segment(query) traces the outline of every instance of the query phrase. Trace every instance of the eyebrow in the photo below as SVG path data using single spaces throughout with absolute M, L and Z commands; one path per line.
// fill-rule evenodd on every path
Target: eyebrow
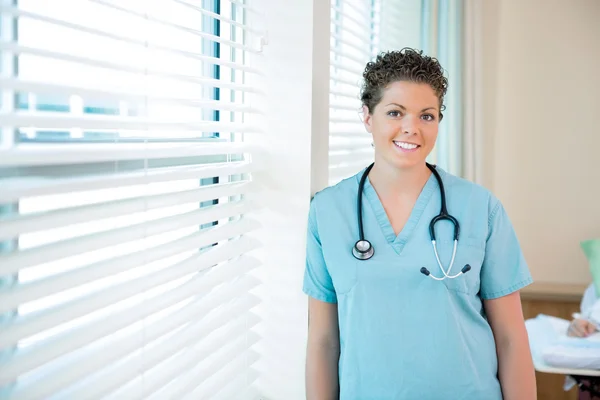
M 406 110 L 407 109 L 403 106 L 399 104 L 395 103 L 390 103 L 385 106 L 387 106 L 394 105 L 402 109 L 402 110 Z M 421 110 L 421 112 L 423 112 L 431 109 L 436 110 L 436 108 L 434 107 L 428 107 Z

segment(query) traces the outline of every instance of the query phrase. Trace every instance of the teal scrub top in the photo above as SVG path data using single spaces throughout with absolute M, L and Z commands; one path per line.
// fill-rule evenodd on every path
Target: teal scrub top
M 438 184 L 433 173 L 422 190 L 408 220 L 397 237 L 377 194 L 367 178 L 363 194 L 363 216 L 365 237 L 374 246 L 374 255 L 370 260 L 360 261 L 354 258 L 351 249 L 359 238 L 357 219 L 357 194 L 360 178 L 364 171 L 316 194 L 311 203 L 308 221 L 307 257 L 303 289 L 306 294 L 324 302 L 337 303 L 341 352 L 339 362 L 340 399 L 393 399 L 422 400 L 435 399 L 496 400 L 502 399 L 494 337 L 483 308 L 482 300 L 498 298 L 518 290 L 531 283 L 532 279 L 512 225 L 501 203 L 487 189 L 438 169 L 445 187 L 448 212 L 460 222 L 460 235 L 453 267 L 449 275 L 458 273 L 466 263 L 473 269 L 457 278 L 436 281 L 419 272 L 425 266 L 434 276 L 443 277 L 436 260 L 429 234 L 429 222 L 439 213 L 441 203 Z M 453 226 L 448 220 L 436 223 L 437 248 L 442 265 L 447 269 L 453 252 Z

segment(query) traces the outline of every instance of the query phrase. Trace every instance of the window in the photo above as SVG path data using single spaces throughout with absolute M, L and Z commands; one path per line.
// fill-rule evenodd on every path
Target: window
M 372 162 L 373 153 L 370 134 L 365 130 L 362 120 L 362 113 L 359 92 L 363 69 L 376 50 L 374 42 L 375 3 L 367 0 L 332 0 L 331 17 L 330 91 L 329 183 L 334 184 L 345 178 L 354 174 Z
M 462 1 L 442 0 L 435 2 L 424 0 L 419 2 L 404 0 L 337 0 L 332 2 L 331 15 L 330 110 L 329 165 L 329 185 L 358 172 L 372 162 L 371 137 L 363 126 L 359 91 L 364 67 L 377 53 L 410 47 L 421 49 L 428 55 L 438 58 L 444 68 L 450 83 L 445 102 L 447 108 L 440 126 L 437 143 L 428 160 L 455 174 L 462 174 L 462 89 L 461 65 L 462 51 Z
M 248 215 L 254 208 L 246 197 L 252 186 L 252 153 L 244 138 L 261 130 L 252 123 L 259 112 L 255 107 L 261 91 L 247 83 L 247 76 L 259 73 L 252 61 L 261 56 L 260 31 L 248 24 L 256 12 L 243 1 L 191 0 L 162 1 L 64 0 L 59 8 L 49 2 L 1 0 L 1 81 L 0 214 L 0 391 L 5 398 L 168 398 L 186 395 L 193 399 L 233 394 L 242 398 L 251 397 L 257 375 L 255 371 L 258 315 L 253 311 L 259 300 L 252 292 L 260 283 L 254 274 L 259 262 L 250 254 L 258 245 L 248 234 L 258 226 Z

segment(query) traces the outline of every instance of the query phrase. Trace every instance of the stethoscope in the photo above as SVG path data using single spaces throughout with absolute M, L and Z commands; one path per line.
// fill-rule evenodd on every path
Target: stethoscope
M 465 265 L 459 273 L 454 275 L 450 275 L 454 262 L 456 253 L 460 229 L 459 222 L 451 215 L 447 212 L 446 205 L 445 191 L 442 180 L 435 166 L 428 163 L 425 163 L 434 175 L 439 185 L 441 200 L 441 209 L 439 214 L 430 221 L 429 230 L 432 244 L 438 265 L 443 274 L 443 277 L 437 277 L 431 274 L 427 268 L 423 267 L 420 270 L 421 273 L 434 279 L 439 281 L 447 279 L 454 279 L 467 272 L 472 268 L 469 264 Z M 448 220 L 453 224 L 454 230 L 454 246 L 451 261 L 447 271 L 442 266 L 437 249 L 435 231 L 435 224 L 442 220 Z M 358 221 L 360 238 L 353 247 L 352 252 L 355 258 L 359 260 L 369 260 L 374 254 L 374 249 L 371 243 L 365 239 L 364 234 L 362 216 L 362 196 L 366 179 L 374 164 L 374 163 L 367 167 L 360 180 L 358 192 Z

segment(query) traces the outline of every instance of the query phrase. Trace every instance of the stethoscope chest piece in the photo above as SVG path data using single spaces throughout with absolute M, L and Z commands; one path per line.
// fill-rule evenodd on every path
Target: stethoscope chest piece
M 352 250 L 353 256 L 359 260 L 368 260 L 373 256 L 374 252 L 374 248 L 368 240 L 358 240 Z

